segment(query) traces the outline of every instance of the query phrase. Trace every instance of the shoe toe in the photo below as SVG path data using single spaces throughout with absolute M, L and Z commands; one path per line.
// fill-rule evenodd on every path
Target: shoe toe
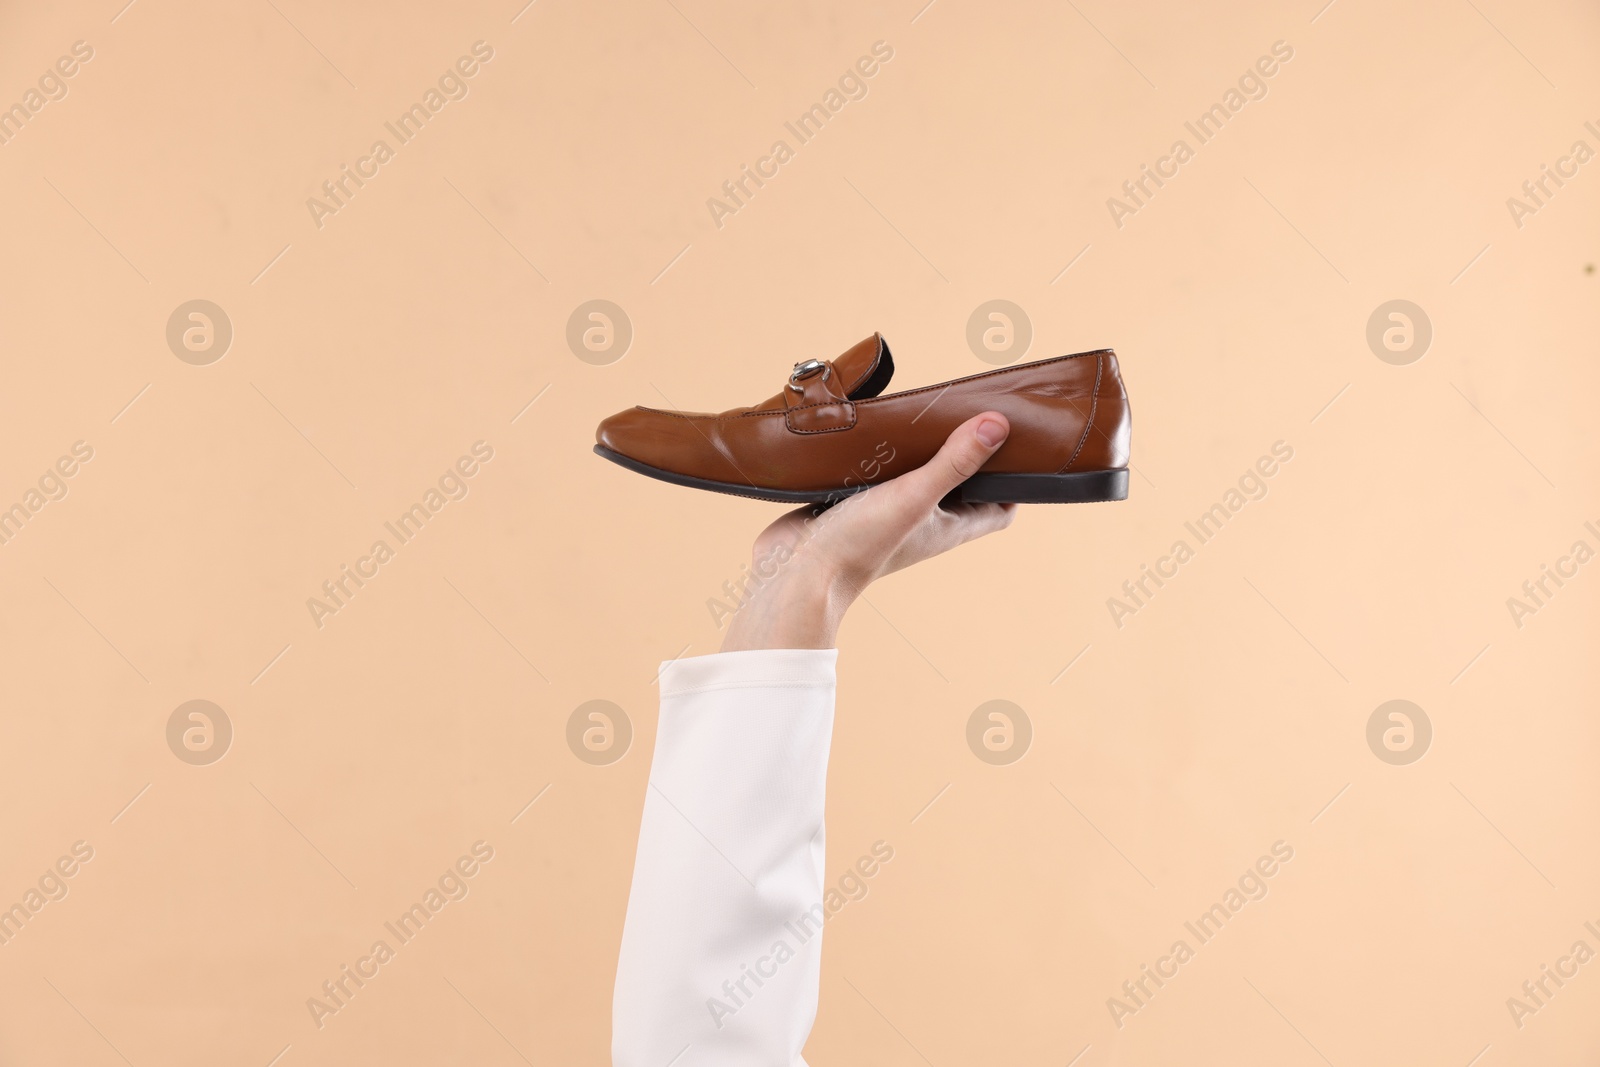
M 601 448 L 632 461 L 662 471 L 702 480 L 753 484 L 741 469 L 742 463 L 733 459 L 732 450 L 723 438 L 722 416 L 637 407 L 606 418 L 597 428 L 596 441 Z
M 707 453 L 712 451 L 702 430 L 697 430 L 692 415 L 642 407 L 637 407 L 613 415 L 601 422 L 596 433 L 597 444 L 616 454 L 656 468 L 695 475 L 705 465 Z
M 645 413 L 643 408 L 635 408 L 606 417 L 596 429 L 596 443 L 609 451 L 632 458 L 643 460 L 637 453 L 643 437 L 640 429 L 641 417 Z

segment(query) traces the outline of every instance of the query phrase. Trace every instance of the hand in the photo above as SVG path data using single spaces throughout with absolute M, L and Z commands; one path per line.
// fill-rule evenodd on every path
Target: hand
M 1009 435 L 1009 425 L 1004 415 L 988 411 L 959 426 L 927 465 L 847 498 L 830 508 L 808 506 L 782 516 L 756 538 L 753 555 L 759 582 L 731 620 L 722 651 L 770 648 L 831 648 L 844 613 L 871 581 L 1009 525 L 1014 518 L 1015 504 L 956 504 L 942 508 L 939 501 L 978 471 Z

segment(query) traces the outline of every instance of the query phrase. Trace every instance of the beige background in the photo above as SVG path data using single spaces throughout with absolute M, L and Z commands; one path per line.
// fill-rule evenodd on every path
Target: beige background
M 1591 963 L 1519 1029 L 1505 1001 L 1600 923 L 1594 649 L 1600 568 L 1591 563 L 1518 629 L 1505 602 L 1600 520 L 1594 417 L 1600 163 L 1590 162 L 1519 229 L 1505 202 L 1600 123 L 1593 5 L 1486 1 L 1192 5 L 901 3 L 754 6 L 691 0 L 416 5 L 115 1 L 0 7 L 0 105 L 18 101 L 80 39 L 95 53 L 0 152 L 6 254 L 0 264 L 0 504 L 11 506 L 80 439 L 95 455 L 0 551 L 2 905 L 18 902 L 77 840 L 95 854 L 0 952 L 0 1063 L 258 1064 L 606 1063 L 612 977 L 652 742 L 659 660 L 717 648 L 708 606 L 777 508 L 638 479 L 588 453 L 595 421 L 636 402 L 716 409 L 769 396 L 792 363 L 885 331 L 909 388 L 985 369 L 964 341 L 967 317 L 987 299 L 1014 300 L 1033 322 L 1032 359 L 1113 344 L 1133 395 L 1135 475 L 1126 504 L 1025 510 L 1010 532 L 876 586 L 844 625 L 829 809 L 830 880 L 881 838 L 896 856 L 829 928 L 813 1064 L 1590 1064 L 1600 1052 L 1600 964 Z M 1137 1014 L 1116 1027 L 1106 1004 L 1279 839 L 1295 859 Z M 1280 439 L 1295 459 L 1120 630 L 1105 604 Z M 305 1005 L 479 839 L 495 858 L 321 1030 Z M 1281 39 L 1295 58 L 1120 230 L 1105 203 Z M 831 123 L 720 229 L 705 204 L 879 40 L 895 54 Z M 319 630 L 305 604 L 480 439 L 495 458 Z M 494 58 L 320 230 L 305 204 L 480 39 Z M 636 336 L 620 362 L 582 363 L 564 341 L 569 314 L 595 297 L 624 307 Z M 991 767 L 966 747 L 967 717 L 991 698 L 1025 708 L 1035 736 L 1020 762 Z M 581 763 L 564 740 L 573 708 L 614 700 L 632 720 L 633 747 L 609 767 Z M 1393 767 L 1367 748 L 1368 716 L 1395 697 L 1423 707 L 1435 734 L 1421 761 Z M 1393 367 L 1367 347 L 1367 317 L 1392 298 L 1423 307 L 1435 336 L 1421 361 Z M 166 320 L 193 298 L 221 305 L 235 334 L 221 361 L 191 366 L 168 350 Z M 235 735 L 220 762 L 182 763 L 165 740 L 173 709 L 197 698 L 224 708 Z

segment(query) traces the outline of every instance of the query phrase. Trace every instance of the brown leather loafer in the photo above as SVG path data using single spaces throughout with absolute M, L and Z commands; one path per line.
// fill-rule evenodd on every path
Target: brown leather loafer
M 637 407 L 606 418 L 597 429 L 596 453 L 633 471 L 675 484 L 753 498 L 794 503 L 829 503 L 927 463 L 957 426 L 983 411 L 998 411 L 1010 419 L 1011 435 L 980 471 L 956 490 L 951 499 L 968 502 L 1083 502 L 1121 500 L 1127 497 L 1131 415 L 1115 355 L 1109 348 L 999 369 L 940 384 L 882 396 L 895 368 L 883 336 L 875 334 L 831 361 L 809 360 L 796 365 L 781 393 L 763 403 L 710 415 Z

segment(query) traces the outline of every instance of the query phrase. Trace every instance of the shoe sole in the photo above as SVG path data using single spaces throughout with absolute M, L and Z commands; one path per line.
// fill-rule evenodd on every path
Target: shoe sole
M 1128 470 L 1118 469 L 1057 474 L 981 473 L 961 484 L 945 499 L 948 503 L 1083 503 L 1121 501 L 1128 497 Z M 748 498 L 792 504 L 832 504 L 872 486 L 859 485 L 827 490 L 782 490 L 697 478 L 650 466 L 596 444 L 595 453 L 631 471 L 671 484 Z

